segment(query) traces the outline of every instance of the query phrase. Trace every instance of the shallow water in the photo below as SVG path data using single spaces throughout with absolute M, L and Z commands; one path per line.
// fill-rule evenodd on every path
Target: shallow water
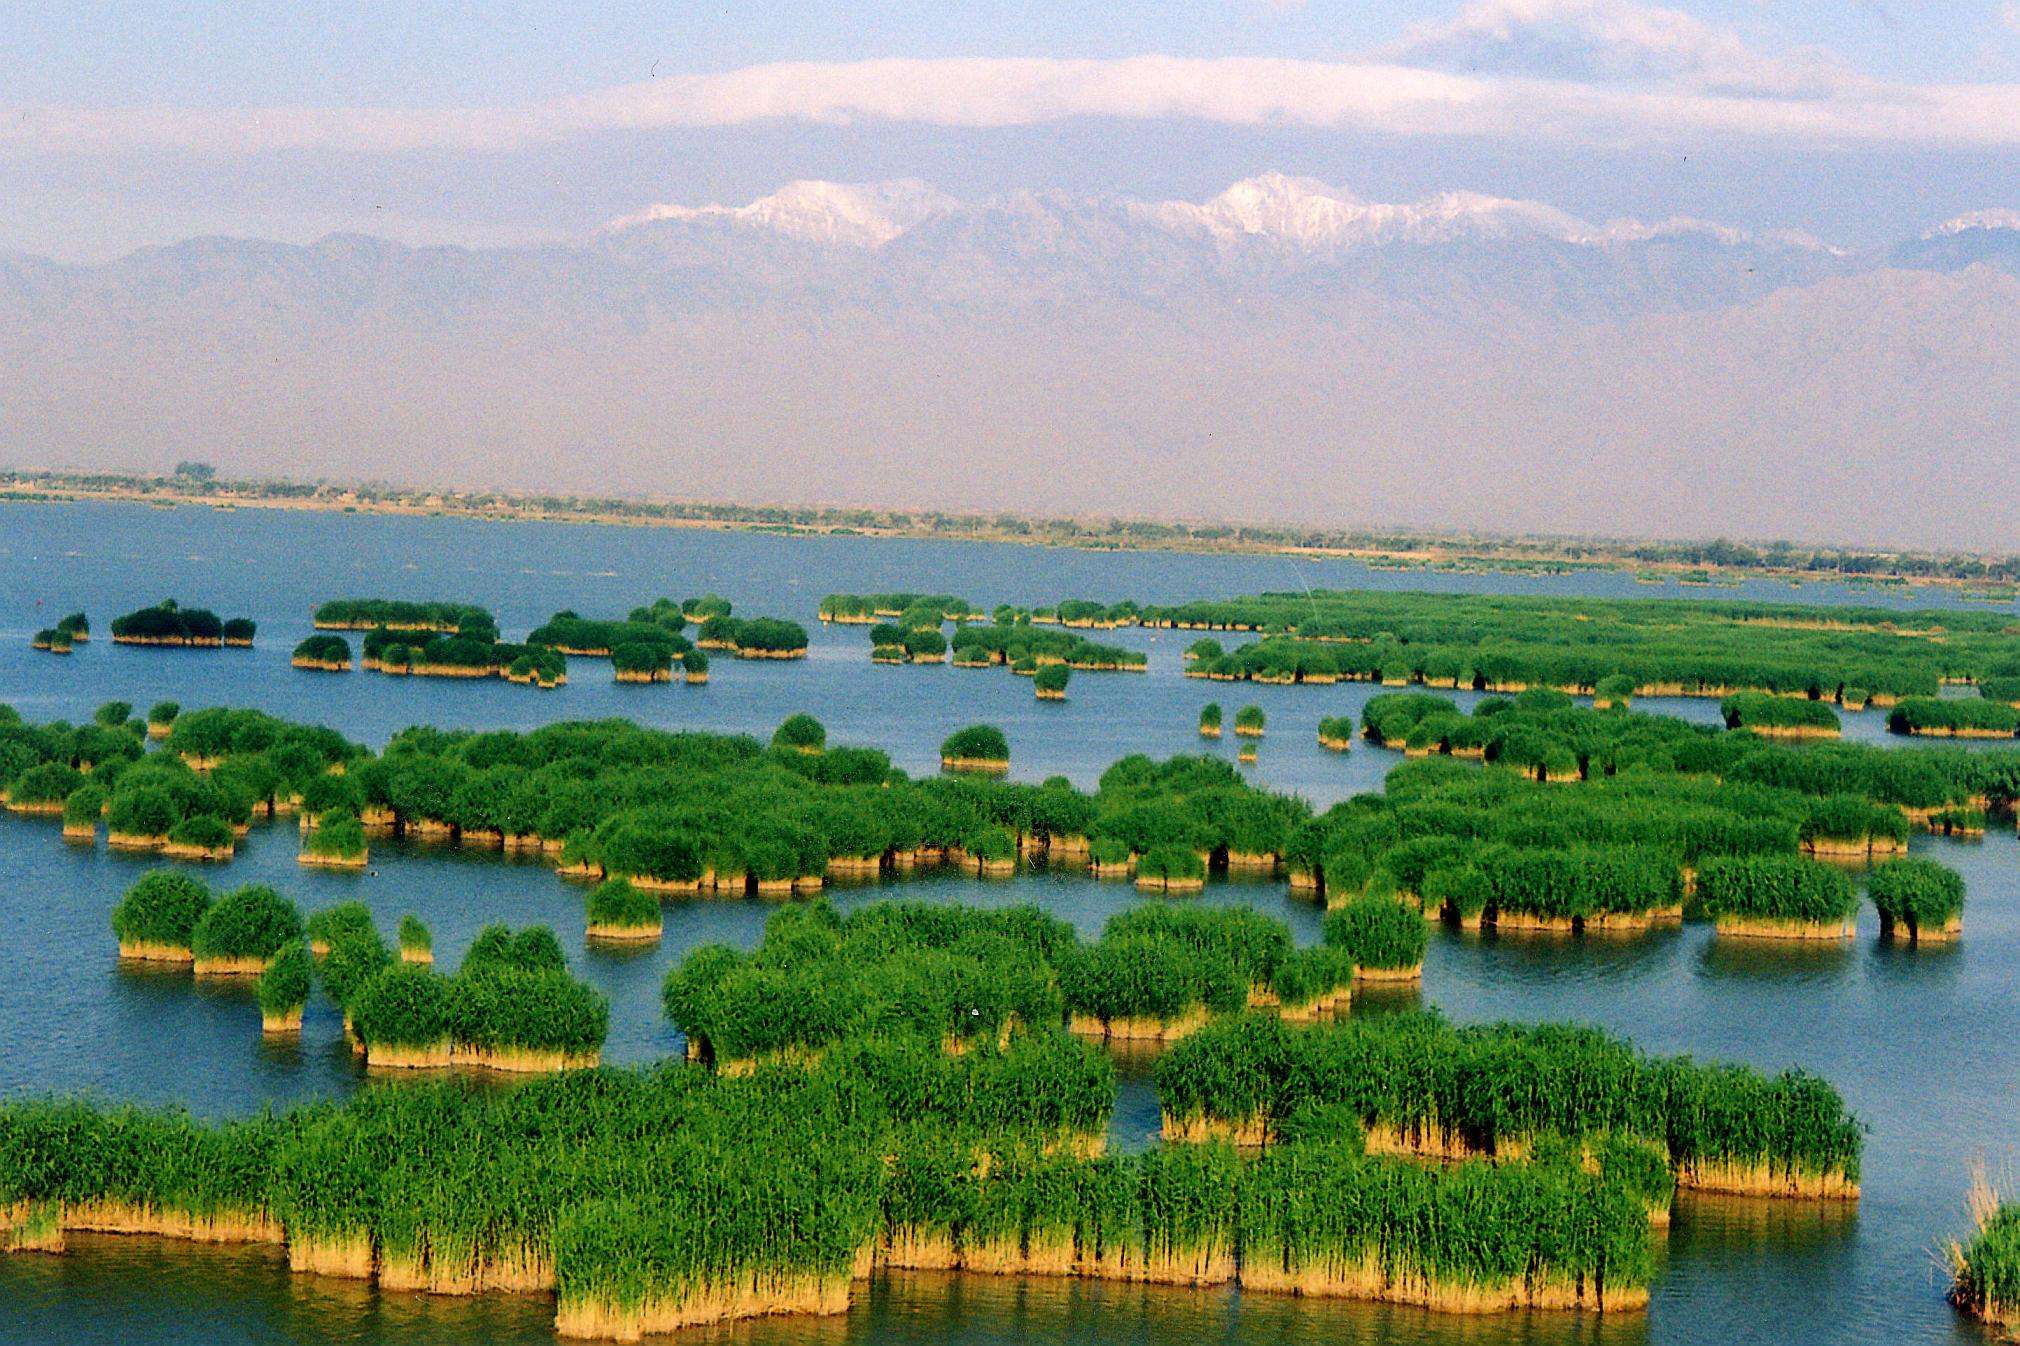
M 1193 734 L 1199 704 L 1264 704 L 1272 720 L 1255 777 L 1322 803 L 1378 784 L 1398 756 L 1364 747 L 1338 757 L 1312 741 L 1320 715 L 1354 714 L 1374 688 L 1257 688 L 1183 680 L 1175 634 L 1116 633 L 1152 651 L 1150 674 L 1080 675 L 1066 705 L 1040 705 L 1006 672 L 870 666 L 862 627 L 818 629 L 806 664 L 718 662 L 710 687 L 616 688 L 597 661 L 577 660 L 564 690 L 290 671 L 285 660 L 317 600 L 346 593 L 488 603 L 510 633 L 564 606 L 613 615 L 654 596 L 720 591 L 746 609 L 811 621 L 815 602 L 831 589 L 948 588 L 983 604 L 1080 596 L 1161 600 L 1311 584 L 1657 595 L 1620 574 L 1540 579 L 1373 573 L 1346 562 L 1055 551 L 980 545 L 125 507 L 0 505 L 0 697 L 33 718 L 82 718 L 104 699 L 263 706 L 376 744 L 407 723 L 530 726 L 550 719 L 622 714 L 659 725 L 766 733 L 792 710 L 812 710 L 836 740 L 884 745 L 910 770 L 930 770 L 946 731 L 979 719 L 1006 727 L 1019 778 L 1064 774 L 1087 786 L 1123 752 L 1234 751 Z M 1950 950 L 1911 952 L 1878 945 L 1870 911 L 1855 944 L 1820 950 L 1733 944 L 1698 926 L 1633 938 L 1435 936 L 1420 998 L 1459 1018 L 1582 1018 L 1625 1033 L 1652 1050 L 1811 1068 L 1833 1080 L 1870 1127 L 1862 1201 L 1853 1206 L 1690 1200 L 1678 1211 L 1649 1313 L 1607 1319 L 1553 1314 L 1457 1321 L 1394 1308 L 1074 1282 L 905 1275 L 877 1281 L 844 1319 L 758 1323 L 701 1335 L 760 1342 L 1101 1341 L 1602 1343 L 1921 1342 L 1982 1340 L 1944 1305 L 1934 1249 L 1959 1230 L 1972 1161 L 2008 1166 L 2019 1149 L 2020 843 L 2004 830 L 1978 844 L 1919 839 L 1915 848 L 1961 868 L 1970 886 L 1965 940 Z M 122 889 L 155 861 L 62 844 L 54 822 L 2 816 L 0 846 L 0 1094 L 73 1088 L 222 1115 L 361 1087 L 334 1013 L 312 1004 L 299 1045 L 263 1044 L 249 988 L 120 969 L 106 920 Z M 266 1253 L 82 1237 L 68 1256 L 0 1258 L 0 1342 L 551 1342 L 551 1303 L 538 1299 L 440 1300 L 290 1275 Z M 449 966 L 489 920 L 554 924 L 576 970 L 612 998 L 609 1061 L 646 1061 L 681 1049 L 657 1002 L 664 972 L 696 943 L 756 941 L 770 905 L 696 900 L 668 904 L 665 939 L 643 950 L 588 948 L 578 888 L 501 855 L 378 842 L 365 875 L 300 869 L 291 824 L 258 826 L 233 863 L 205 871 L 218 884 L 270 881 L 311 909 L 359 896 L 389 929 L 406 910 L 427 921 Z M 1130 886 L 1040 870 L 990 882 L 955 873 L 832 890 L 840 906 L 887 894 L 978 903 L 1038 901 L 1089 933 L 1139 900 Z M 261 621 L 260 649 L 249 653 L 130 650 L 102 639 L 111 616 L 167 595 Z M 1123 1058 L 1114 1142 L 1150 1144 L 1158 1120 L 1148 1053 Z M 1320 913 L 1276 883 L 1214 883 L 1203 901 L 1250 903 L 1315 940 Z M 28 651 L 27 634 L 82 605 L 102 635 L 66 661 Z M 1681 594 L 1881 602 L 1895 595 L 1753 584 Z M 1643 706 L 1712 720 L 1715 703 L 1678 699 Z M 1846 717 L 1848 734 L 1888 741 L 1871 713 Z

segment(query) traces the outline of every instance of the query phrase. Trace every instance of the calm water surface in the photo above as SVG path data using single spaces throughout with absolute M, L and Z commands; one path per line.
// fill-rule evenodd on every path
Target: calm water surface
M 1148 675 L 1080 675 L 1065 705 L 1040 704 L 1006 672 L 870 666 L 862 627 L 817 629 L 812 612 L 825 592 L 918 588 L 958 592 L 983 605 L 1077 597 L 1160 601 L 1312 586 L 1906 603 L 1899 592 L 1750 583 L 1737 590 L 1648 587 L 1618 573 L 1534 578 L 1377 573 L 1348 562 L 1081 552 L 970 544 L 133 507 L 0 505 L 0 697 L 32 719 L 83 718 L 106 699 L 261 706 L 377 745 L 408 723 L 524 728 L 561 718 L 625 715 L 653 725 L 765 734 L 793 710 L 812 711 L 836 740 L 885 746 L 906 769 L 928 772 L 949 729 L 982 719 L 1007 729 L 1018 778 L 1063 774 L 1088 787 L 1118 755 L 1201 750 L 1192 726 L 1204 701 L 1263 704 L 1271 721 L 1254 777 L 1322 804 L 1378 785 L 1398 757 L 1364 747 L 1337 757 L 1312 741 L 1321 715 L 1355 715 L 1372 690 L 1205 685 L 1178 676 L 1185 633 L 1115 633 L 1152 656 Z M 1077 1282 L 907 1275 L 877 1281 L 844 1319 L 756 1323 L 693 1336 L 756 1342 L 1157 1342 L 1540 1343 L 1963 1342 L 1983 1339 L 1943 1304 L 1937 1246 L 1960 1229 L 1970 1165 L 2011 1166 L 2020 1143 L 2020 844 L 2003 829 L 1981 844 L 1918 839 L 1917 849 L 1962 869 L 1970 888 L 1966 939 L 1949 951 L 1910 953 L 1878 945 L 1870 911 L 1855 945 L 1817 951 L 1731 946 L 1699 926 L 1629 940 L 1435 936 L 1421 994 L 1361 1005 L 1433 1003 L 1457 1018 L 1583 1019 L 1629 1035 L 1649 1049 L 1813 1069 L 1835 1081 L 1870 1128 L 1862 1199 L 1855 1207 L 1697 1200 L 1679 1208 L 1648 1314 L 1609 1320 L 1553 1314 L 1460 1321 L 1391 1308 Z M 329 1008 L 312 1004 L 299 1045 L 263 1044 L 250 991 L 118 968 L 106 921 L 122 890 L 155 862 L 62 844 L 53 822 L 0 817 L 0 1095 L 74 1089 L 222 1115 L 365 1087 Z M 551 1302 L 536 1298 L 433 1299 L 293 1276 L 267 1252 L 80 1237 L 68 1256 L 0 1258 L 0 1342 L 551 1342 Z M 515 634 L 563 607 L 616 616 L 640 601 L 712 591 L 813 630 L 813 656 L 803 664 L 718 662 L 709 687 L 615 687 L 598 661 L 574 660 L 572 685 L 549 694 L 502 684 L 296 673 L 285 662 L 317 601 L 346 594 L 479 601 Z M 552 923 L 576 969 L 613 1001 L 607 1060 L 641 1062 L 681 1050 L 657 1003 L 664 972 L 700 942 L 755 943 L 770 907 L 757 901 L 670 903 L 660 944 L 620 953 L 585 946 L 579 887 L 496 855 L 379 842 L 365 875 L 301 870 L 291 825 L 258 827 L 216 883 L 273 882 L 310 910 L 355 896 L 371 904 L 386 930 L 409 910 L 428 922 L 450 967 L 487 921 Z M 970 903 L 1040 902 L 1089 934 L 1139 900 L 1131 887 L 1038 870 L 997 882 L 950 874 L 832 890 L 843 908 L 887 894 Z M 103 639 L 111 616 L 168 595 L 261 622 L 253 652 L 132 651 Z M 1152 1144 L 1158 1118 L 1148 1056 L 1123 1059 L 1114 1143 Z M 1321 914 L 1276 883 L 1216 883 L 1202 901 L 1253 904 L 1315 941 Z M 101 635 L 66 661 L 28 651 L 27 635 L 82 606 Z M 1642 707 L 1715 721 L 1714 703 L 1675 699 Z M 1879 715 L 1846 716 L 1847 735 L 1887 742 Z

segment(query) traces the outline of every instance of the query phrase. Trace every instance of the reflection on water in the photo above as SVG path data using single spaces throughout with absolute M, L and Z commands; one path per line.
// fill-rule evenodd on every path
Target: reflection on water
M 699 1329 L 665 1340 L 779 1346 L 1031 1343 L 1081 1344 L 1215 1342 L 1236 1346 L 1326 1343 L 1379 1346 L 1639 1346 L 1651 1338 L 1646 1314 L 1535 1313 L 1477 1318 L 1350 1301 L 1056 1278 L 890 1271 L 854 1285 L 851 1312 L 833 1317 L 790 1317 Z M 383 1291 L 366 1282 L 291 1274 L 276 1250 L 208 1247 L 141 1238 L 78 1235 L 63 1257 L 26 1256 L 0 1260 L 0 1329 L 20 1341 L 111 1341 L 114 1326 L 144 1324 L 144 1340 L 166 1346 L 203 1343 L 485 1343 L 489 1346 L 550 1346 L 553 1303 L 546 1295 L 454 1297 Z
M 1797 984 L 1831 982 L 1843 977 L 1867 951 L 1861 939 L 1775 939 L 1714 935 L 1707 942 L 1698 960 L 1701 975 L 1713 979 Z
M 1729 1254 L 1752 1260 L 1816 1253 L 1846 1248 L 1857 1232 L 1860 1203 L 1847 1201 L 1795 1202 L 1734 1195 L 1683 1191 L 1678 1196 L 1670 1230 L 1671 1253 L 1708 1265 Z

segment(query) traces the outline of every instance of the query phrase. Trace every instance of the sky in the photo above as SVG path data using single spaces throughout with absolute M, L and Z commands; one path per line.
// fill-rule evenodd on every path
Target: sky
M 651 202 L 742 202 L 801 176 L 850 181 L 916 176 L 970 199 L 1032 186 L 1201 199 L 1239 178 L 1270 169 L 1318 176 L 1380 201 L 1458 188 L 1547 201 L 1582 217 L 1700 215 L 1746 227 L 1799 229 L 1848 246 L 1880 246 L 1962 212 L 2020 204 L 2020 0 L 1734 0 L 1656 5 L 1627 0 L 1393 0 L 1241 0 L 854 4 L 409 1 L 14 0 L 0 11 L 0 247 L 82 262 L 211 232 L 306 242 L 330 232 L 367 231 L 417 243 L 487 244 L 576 238 Z

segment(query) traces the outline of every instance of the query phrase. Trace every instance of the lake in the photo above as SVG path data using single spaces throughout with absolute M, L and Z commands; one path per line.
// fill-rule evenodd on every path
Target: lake
M 84 718 L 106 700 L 256 706 L 379 746 L 406 724 L 525 728 L 556 719 L 622 715 L 656 726 L 764 735 L 795 710 L 817 715 L 834 741 L 877 745 L 914 773 L 936 769 L 938 741 L 959 725 L 986 720 L 1008 732 L 1018 779 L 1065 775 L 1085 788 L 1124 753 L 1235 752 L 1193 732 L 1200 705 L 1258 703 L 1271 717 L 1253 778 L 1321 805 L 1379 784 L 1400 756 L 1361 745 L 1343 757 L 1314 742 L 1320 716 L 1356 714 L 1376 688 L 1213 685 L 1180 676 L 1186 633 L 1127 631 L 1096 636 L 1149 651 L 1147 674 L 1079 674 L 1065 704 L 1036 703 L 1027 682 L 1000 670 L 872 666 L 864 627 L 817 627 L 814 608 L 824 593 L 908 588 L 958 593 L 983 606 L 1083 598 L 1161 602 L 1308 586 L 1949 605 L 1950 595 L 1750 581 L 1736 590 L 1648 586 L 1616 572 L 1536 577 L 1376 572 L 1349 561 L 1036 549 L 1002 545 L 240 510 L 0 503 L 0 698 L 30 719 Z M 906 1274 L 878 1279 L 841 1320 L 753 1322 L 710 1334 L 754 1342 L 1381 1342 L 1558 1343 L 1938 1342 L 1983 1340 L 1944 1303 L 1937 1246 L 1962 1230 L 1971 1165 L 1982 1158 L 1996 1175 L 2020 1150 L 2020 843 L 2007 825 L 1979 844 L 1917 837 L 1915 849 L 1960 869 L 1970 886 L 1965 935 L 1954 948 L 1914 952 L 1879 945 L 1870 909 L 1854 944 L 1818 950 L 1737 946 L 1697 924 L 1628 940 L 1434 934 L 1419 1002 L 1461 1019 L 1579 1019 L 1623 1033 L 1650 1050 L 1809 1068 L 1832 1080 L 1869 1127 L 1863 1198 L 1855 1207 L 1700 1199 L 1680 1202 L 1648 1313 L 1607 1319 L 1551 1313 L 1464 1321 L 1387 1307 L 1069 1281 Z M 106 919 L 124 888 L 156 861 L 63 844 L 54 821 L 0 816 L 0 1094 L 71 1089 L 224 1115 L 360 1088 L 361 1076 L 329 1007 L 312 1003 L 299 1044 L 263 1044 L 250 991 L 119 968 Z M 553 1342 L 549 1300 L 435 1299 L 292 1275 L 268 1252 L 79 1236 L 68 1256 L 0 1258 L 0 1342 Z M 805 663 L 716 661 L 709 686 L 615 686 L 601 661 L 576 659 L 566 688 L 293 671 L 287 661 L 317 602 L 342 595 L 455 600 L 490 606 L 510 639 L 565 606 L 595 617 L 713 590 L 741 614 L 792 617 L 813 632 Z M 681 1050 L 659 1007 L 659 982 L 684 951 L 708 940 L 754 944 L 771 906 L 755 901 L 670 902 L 663 941 L 638 951 L 586 947 L 580 891 L 542 865 L 410 843 L 376 842 L 367 874 L 301 869 L 292 824 L 259 825 L 213 883 L 271 882 L 311 910 L 351 896 L 369 902 L 387 931 L 408 910 L 427 921 L 449 966 L 487 921 L 548 922 L 560 933 L 574 969 L 612 999 L 607 1061 L 640 1062 Z M 1131 886 L 1033 870 L 1003 881 L 948 874 L 831 890 L 838 906 L 889 895 L 974 903 L 1039 902 L 1088 933 L 1140 900 Z M 148 650 L 111 645 L 110 618 L 167 596 L 260 622 L 256 651 Z M 1201 901 L 1252 904 L 1315 941 L 1321 913 L 1277 882 L 1215 882 Z M 1146 1057 L 1124 1059 L 1113 1144 L 1153 1144 L 1158 1112 Z M 30 633 L 82 607 L 99 637 L 65 660 L 29 651 Z M 1715 722 L 1714 701 L 1649 699 L 1637 706 Z M 1888 742 L 1879 712 L 1845 716 L 1847 737 Z

